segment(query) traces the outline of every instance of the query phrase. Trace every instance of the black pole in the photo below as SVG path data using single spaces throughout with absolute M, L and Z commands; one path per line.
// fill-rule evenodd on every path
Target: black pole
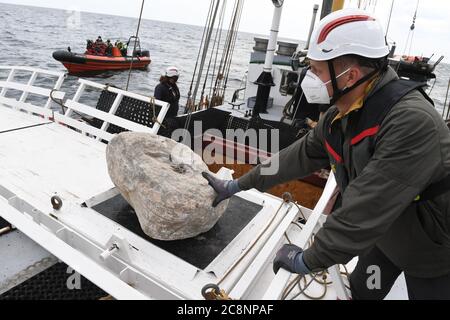
M 321 13 L 321 19 L 322 19 L 331 13 L 333 4 L 333 0 L 323 0 L 322 8 Z
M 253 117 L 257 117 L 261 113 L 267 113 L 267 109 L 270 95 L 271 88 L 275 86 L 273 79 L 272 72 L 263 71 L 255 83 L 258 87 L 256 99 L 255 104 L 253 111 Z

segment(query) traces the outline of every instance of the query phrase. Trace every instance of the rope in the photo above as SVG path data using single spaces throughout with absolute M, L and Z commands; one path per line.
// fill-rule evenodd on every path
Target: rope
M 449 98 L 450 86 L 450 79 L 449 79 L 446 95 L 446 96 L 443 108 L 442 116 L 444 119 L 444 114 L 447 106 L 448 96 Z M 450 102 L 449 104 L 446 118 L 447 120 L 449 119 L 450 107 Z
M 415 25 L 417 17 L 418 10 L 420 2 L 420 0 L 417 0 L 417 4 L 415 12 L 413 19 L 413 22 L 410 28 L 410 29 L 406 42 L 404 53 L 405 55 L 407 51 L 408 52 L 408 56 L 410 55 L 414 38 L 415 30 Z
M 233 9 L 233 19 L 231 20 L 226 39 L 224 48 L 219 66 L 219 71 L 217 76 L 211 101 L 214 101 L 213 106 L 221 104 L 221 101 L 217 102 L 216 99 L 220 96 L 218 90 L 219 92 L 219 84 L 223 82 L 225 71 L 226 63 L 227 63 L 230 52 L 232 40 L 232 35 L 235 25 L 236 17 L 238 10 L 238 6 L 241 0 L 236 0 Z
M 390 8 L 390 13 L 388 21 L 388 23 L 386 31 L 386 37 L 388 36 L 391 20 L 393 12 L 395 1 L 396 0 L 392 0 L 391 9 Z
M 278 209 L 268 224 L 254 241 L 250 247 L 246 249 L 246 250 L 236 262 L 234 263 L 220 280 L 217 284 L 218 285 L 222 284 L 227 277 L 228 277 L 250 252 L 258 242 L 271 226 L 275 220 L 281 210 L 286 203 L 287 202 L 283 202 Z M 286 215 L 289 213 L 290 209 L 284 214 Z
M 328 287 L 334 283 L 330 281 L 327 281 L 328 277 L 327 271 L 324 271 L 320 273 L 314 273 L 310 275 L 311 279 L 307 283 L 307 275 L 303 276 L 299 275 L 294 278 L 286 287 L 282 295 L 282 300 L 286 300 L 293 291 L 297 285 L 300 291 L 294 295 L 290 300 L 294 300 L 302 295 L 311 300 L 320 300 L 324 298 L 328 292 Z M 323 287 L 323 293 L 319 296 L 313 296 L 307 293 L 307 291 L 313 283 L 317 283 Z M 305 222 L 306 222 L 305 216 L 302 211 L 300 206 L 297 203 L 293 202 L 299 210 Z M 345 272 L 341 272 L 341 275 L 348 277 L 349 273 L 346 267 L 347 266 L 343 266 Z M 299 224 L 295 222 L 290 223 L 297 227 L 301 230 L 304 228 Z M 315 235 L 312 235 L 307 248 L 311 246 L 313 242 Z M 286 233 L 285 236 L 288 243 L 292 243 Z M 304 283 L 303 288 L 301 285 L 302 279 Z M 347 285 L 346 289 L 350 289 Z
M 196 100 L 198 91 L 200 84 L 201 78 L 203 73 L 204 65 L 205 64 L 213 31 L 218 11 L 220 4 L 220 0 L 214 0 L 215 6 L 214 13 L 209 26 L 205 42 L 205 44 L 203 52 L 196 84 L 193 95 L 193 105 L 195 105 Z
M 212 92 L 214 85 L 214 79 L 216 75 L 218 58 L 219 54 L 220 45 L 222 41 L 223 32 L 224 16 L 220 24 L 220 34 L 218 43 L 216 51 L 214 64 L 212 77 L 211 78 L 211 84 L 210 86 L 209 97 L 213 98 L 212 97 Z M 212 98 L 208 107 L 209 109 L 212 105 Z M 227 1 L 227 0 L 224 0 L 226 5 Z
M 136 50 L 136 47 L 139 33 L 141 22 L 143 10 L 144 8 L 145 0 L 142 0 L 142 4 L 139 18 L 138 25 L 136 33 L 136 39 L 134 45 L 130 67 L 129 72 L 126 88 L 125 92 L 126 91 L 128 91 L 130 80 L 131 78 L 132 68 L 134 60 L 134 54 Z
M 188 130 L 191 122 L 193 109 L 195 108 L 195 102 L 198 89 L 203 71 L 204 65 L 207 55 L 211 38 L 212 33 L 214 28 L 216 18 L 220 3 L 220 0 L 216 1 L 214 0 L 211 4 L 207 22 L 205 26 L 204 33 L 204 43 L 201 45 L 198 58 L 200 57 L 201 48 L 203 47 L 203 52 L 199 70 L 198 75 L 196 86 L 194 91 L 193 98 L 190 96 L 191 92 L 191 88 L 189 93 L 188 102 L 186 108 L 188 115 L 185 124 L 184 128 L 183 143 L 186 139 Z M 211 15 L 214 10 L 214 16 Z M 192 80 L 191 85 L 192 89 L 193 82 Z M 195 80 L 195 72 L 193 78 Z M 215 3 L 215 9 L 213 8 Z
M 194 83 L 199 61 L 200 60 L 200 56 L 204 42 L 206 32 L 210 23 L 211 16 L 213 8 L 213 2 L 211 2 L 203 31 L 201 42 L 197 56 L 197 59 L 192 78 L 189 91 L 188 94 L 188 99 L 185 112 L 186 114 L 188 111 L 192 111 L 191 108 L 192 101 L 191 100 L 193 85 Z
M 234 28 L 234 31 L 232 41 L 232 45 L 230 58 L 227 65 L 226 70 L 225 83 L 223 89 L 222 96 L 221 94 L 222 100 L 224 100 L 228 82 L 233 56 L 235 49 L 237 40 L 238 32 L 238 28 L 240 24 L 242 16 L 243 6 L 243 2 L 239 2 L 239 6 L 237 16 L 237 22 Z
M 220 28 L 217 28 L 216 32 L 213 46 L 208 66 L 207 71 L 202 89 L 199 107 L 203 107 L 201 105 L 203 101 L 206 87 L 212 62 L 214 55 L 214 53 L 219 35 Z M 219 25 L 220 25 L 224 18 L 225 13 L 226 1 L 224 1 L 222 5 L 219 21 Z M 209 104 L 208 102 L 207 106 L 208 108 Z
M 431 88 L 427 94 L 430 95 L 431 95 L 432 91 L 433 91 L 437 81 L 437 78 L 435 78 L 433 84 Z
M 230 54 L 228 59 L 226 62 L 224 76 L 225 74 L 224 80 L 224 84 L 222 90 L 221 96 L 222 102 L 224 99 L 227 86 L 230 72 L 233 56 L 235 49 L 237 39 L 238 31 L 238 27 L 240 24 L 241 18 L 242 16 L 243 2 L 239 1 L 236 16 L 236 21 L 233 27 L 233 29 L 231 41 Z
M 219 286 L 224 282 L 227 278 L 248 255 L 255 246 L 261 239 L 263 236 L 272 225 L 279 214 L 284 205 L 292 203 L 292 196 L 287 193 L 283 195 L 283 201 L 280 206 L 271 219 L 264 229 L 260 233 L 256 239 L 253 242 L 244 252 L 236 262 L 231 266 L 217 283 L 218 284 L 211 284 L 208 285 L 203 289 L 215 287 L 215 296 L 218 298 L 225 297 L 229 297 L 224 290 L 220 290 Z M 290 211 L 293 206 L 289 207 L 284 216 L 285 217 Z

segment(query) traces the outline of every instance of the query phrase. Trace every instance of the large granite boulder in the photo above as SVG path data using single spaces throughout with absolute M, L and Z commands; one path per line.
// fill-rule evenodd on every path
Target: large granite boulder
M 212 208 L 212 203 L 215 196 L 215 192 L 201 174 L 204 170 L 208 172 L 208 168 L 201 158 L 184 145 L 163 137 L 144 133 L 131 133 L 127 132 L 119 135 L 110 142 L 107 148 L 107 161 L 109 174 L 113 182 L 136 212 L 143 231 L 151 238 L 168 241 L 191 238 L 208 231 L 216 224 L 228 206 L 228 200 L 222 203 L 216 208 Z

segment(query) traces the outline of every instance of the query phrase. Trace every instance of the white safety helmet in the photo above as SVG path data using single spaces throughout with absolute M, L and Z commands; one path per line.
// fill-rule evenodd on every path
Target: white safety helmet
M 318 61 L 328 61 L 344 55 L 356 55 L 373 59 L 386 57 L 389 53 L 389 48 L 386 39 L 384 29 L 378 19 L 365 11 L 356 9 L 343 9 L 330 14 L 320 21 L 319 25 L 315 29 L 312 36 L 310 46 L 308 53 L 308 58 Z
M 172 66 L 172 67 L 167 68 L 166 70 L 162 72 L 162 75 L 169 78 L 175 77 L 179 77 L 180 75 L 180 73 L 177 67 Z

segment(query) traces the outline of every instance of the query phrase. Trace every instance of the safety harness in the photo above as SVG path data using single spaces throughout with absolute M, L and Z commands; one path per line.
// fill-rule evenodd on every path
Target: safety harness
M 381 89 L 375 94 L 367 99 L 362 109 L 352 114 L 352 119 L 348 123 L 346 136 L 350 134 L 350 146 L 344 152 L 344 134 L 341 129 L 338 122 L 332 121 L 338 113 L 337 111 L 330 115 L 329 123 L 325 133 L 325 144 L 336 179 L 342 194 L 349 184 L 349 174 L 345 163 L 345 159 L 349 159 L 350 150 L 355 147 L 360 143 L 367 139 L 366 156 L 367 162 L 371 159 L 375 151 L 376 141 L 376 137 L 385 118 L 392 109 L 400 100 L 411 92 L 417 90 L 434 106 L 433 102 L 423 89 L 425 84 L 401 79 L 392 81 Z M 431 200 L 445 193 L 450 190 L 450 175 L 440 181 L 431 185 L 418 196 L 414 201 L 426 201 Z M 344 158 L 345 153 L 348 157 Z

